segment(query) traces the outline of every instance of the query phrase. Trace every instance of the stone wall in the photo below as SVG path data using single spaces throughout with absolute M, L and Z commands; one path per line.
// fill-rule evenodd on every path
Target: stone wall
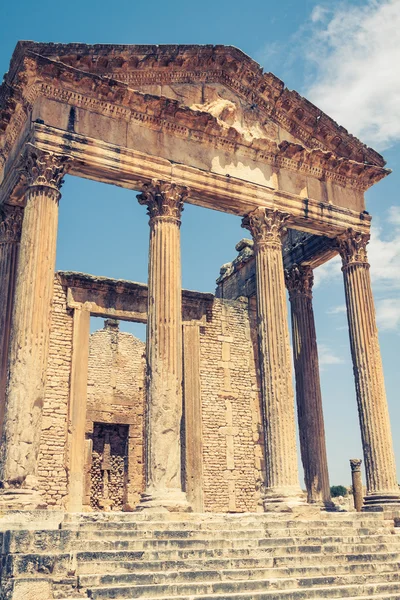
M 206 511 L 227 512 L 261 511 L 261 483 L 264 479 L 263 472 L 263 455 L 261 431 L 261 414 L 260 393 L 256 369 L 257 352 L 250 325 L 254 308 L 244 297 L 234 301 L 214 300 L 212 311 L 205 326 L 201 327 L 200 346 L 200 358 L 203 434 L 203 445 L 204 507 Z
M 198 347 L 200 366 L 200 414 L 202 433 L 202 499 L 205 511 L 224 512 L 262 511 L 261 495 L 264 478 L 264 441 L 262 435 L 262 413 L 259 382 L 255 317 L 255 305 L 253 299 L 224 300 L 210 297 L 204 320 L 197 321 L 200 333 Z M 89 509 L 91 490 L 91 461 L 93 454 L 93 430 L 96 423 L 128 426 L 127 506 L 135 506 L 144 487 L 145 344 L 130 334 L 121 332 L 113 321 L 107 321 L 104 329 L 97 331 L 90 336 L 89 350 L 86 429 L 86 459 L 84 505 Z M 40 487 L 49 507 L 65 507 L 68 487 L 68 460 L 69 450 L 68 431 L 73 319 L 72 311 L 67 308 L 67 289 L 61 285 L 60 277 L 56 275 L 50 341 L 50 347 L 38 474 Z M 194 359 L 189 355 L 184 358 L 194 367 Z
M 72 354 L 72 334 L 73 320 L 72 313 L 67 310 L 67 302 L 66 291 L 61 284 L 59 277 L 56 274 L 54 282 L 54 293 L 51 324 L 45 398 L 44 402 L 41 440 L 38 467 L 38 476 L 40 489 L 49 507 L 63 507 L 67 492 L 67 432 L 69 397 L 69 389 Z
M 90 504 L 90 472 L 91 440 L 95 423 L 105 423 L 129 426 L 127 460 L 128 464 L 127 483 L 128 498 L 127 503 L 131 506 L 137 505 L 139 495 L 144 489 L 144 463 L 143 456 L 145 392 L 145 343 L 128 333 L 120 332 L 116 321 L 109 320 L 105 322 L 105 328 L 92 334 L 89 345 L 88 384 L 86 430 L 89 443 L 87 450 L 86 504 Z

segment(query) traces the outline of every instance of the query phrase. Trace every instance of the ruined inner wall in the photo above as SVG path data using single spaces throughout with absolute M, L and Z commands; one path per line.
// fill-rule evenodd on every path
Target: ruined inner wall
M 201 402 L 203 510 L 217 512 L 262 511 L 261 496 L 264 477 L 264 448 L 257 352 L 257 341 L 255 321 L 255 306 L 252 299 L 225 300 L 210 297 L 204 321 L 199 321 L 199 347 L 192 350 L 200 353 L 199 373 Z M 84 505 L 89 506 L 91 490 L 90 461 L 93 451 L 91 436 L 95 423 L 117 424 L 128 426 L 128 505 L 135 506 L 144 487 L 144 468 L 145 344 L 130 334 L 121 332 L 112 326 L 96 332 L 90 336 L 89 351 L 86 429 L 86 460 Z M 65 507 L 68 491 L 68 461 L 69 451 L 68 431 L 73 319 L 72 311 L 67 308 L 67 289 L 61 285 L 60 277 L 56 275 L 50 338 L 50 349 L 47 375 L 43 425 L 38 473 L 40 489 L 49 507 Z M 192 360 L 190 354 L 185 357 L 185 362 Z M 192 401 L 188 396 L 184 404 Z
M 67 308 L 67 294 L 56 274 L 54 281 L 54 294 L 50 330 L 49 353 L 46 382 L 46 388 L 43 409 L 42 429 L 38 469 L 39 488 L 49 507 L 63 507 L 67 494 L 68 478 L 66 465 L 67 461 L 67 437 L 70 377 L 72 356 L 72 336 L 73 320 L 72 313 Z
M 257 361 L 257 345 L 255 337 L 255 322 L 254 307 L 245 297 L 234 301 L 215 299 L 206 325 L 200 329 L 200 368 L 202 401 L 204 506 L 205 511 L 227 512 L 262 511 L 261 497 L 264 467 L 260 388 L 256 365 Z
M 144 491 L 144 462 L 143 457 L 145 393 L 145 343 L 128 333 L 119 331 L 118 326 L 106 321 L 105 328 L 90 335 L 89 351 L 87 411 L 86 422 L 87 452 L 86 495 L 85 504 L 89 506 L 91 489 L 90 472 L 91 440 L 95 423 L 102 423 L 124 425 L 129 426 L 127 456 L 128 460 L 127 501 L 128 505 L 135 506 L 139 500 L 140 493 Z

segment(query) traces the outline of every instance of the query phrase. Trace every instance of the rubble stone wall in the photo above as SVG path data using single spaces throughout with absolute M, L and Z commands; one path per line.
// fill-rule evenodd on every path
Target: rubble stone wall
M 73 318 L 72 313 L 67 310 L 67 300 L 66 291 L 61 284 L 59 277 L 56 274 L 54 282 L 54 292 L 50 332 L 49 353 L 46 382 L 46 389 L 43 410 L 42 430 L 38 468 L 39 487 L 49 507 L 62 507 L 67 494 L 67 437 L 70 377 L 72 356 L 72 340 Z
M 251 330 L 254 308 L 244 297 L 234 301 L 215 300 L 207 324 L 201 328 L 200 348 L 201 391 L 202 395 L 204 504 L 205 511 L 227 512 L 262 511 L 261 498 L 261 487 L 263 479 L 263 447 L 260 392 L 256 369 L 257 349 Z
M 264 447 L 259 376 L 257 369 L 258 357 L 254 302 L 250 299 L 224 300 L 216 298 L 209 304 L 207 318 L 200 327 L 200 379 L 203 445 L 203 476 L 204 510 L 218 512 L 262 511 L 261 496 L 264 477 Z M 93 431 L 95 422 L 129 426 L 127 450 L 128 461 L 126 505 L 135 506 L 144 487 L 145 347 L 145 343 L 128 333 L 122 332 L 110 321 L 104 328 L 91 334 L 89 348 L 87 414 L 86 421 L 86 464 L 84 505 L 90 506 L 91 482 L 91 458 L 93 454 Z M 64 507 L 68 492 L 68 421 L 73 319 L 72 313 L 67 307 L 67 291 L 56 274 L 50 341 L 39 468 L 39 485 L 49 507 Z
M 129 333 L 119 331 L 118 326 L 107 320 L 105 328 L 91 334 L 89 348 L 87 414 L 86 424 L 87 438 L 91 439 L 95 423 L 107 423 L 129 426 L 127 456 L 128 469 L 127 478 L 128 497 L 126 502 L 131 506 L 137 504 L 140 493 L 144 491 L 144 462 L 143 457 L 145 393 L 145 343 Z M 86 481 L 86 503 L 90 502 L 90 456 Z

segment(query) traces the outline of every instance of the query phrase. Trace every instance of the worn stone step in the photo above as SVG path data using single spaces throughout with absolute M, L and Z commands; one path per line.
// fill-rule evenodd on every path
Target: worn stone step
M 12 531 L 3 533 L 0 537 L 0 542 L 3 553 L 18 552 L 24 553 L 45 551 L 51 549 L 58 551 L 65 551 L 113 549 L 128 549 L 145 548 L 151 545 L 155 548 L 181 546 L 193 547 L 198 546 L 211 548 L 219 546 L 224 547 L 231 542 L 235 544 L 253 544 L 257 546 L 267 546 L 292 545 L 350 543 L 400 543 L 400 535 L 390 530 L 366 531 L 349 530 L 342 534 L 330 535 L 332 531 L 324 530 L 315 530 L 317 535 L 304 535 L 296 531 L 275 530 L 274 535 L 267 534 L 263 536 L 259 531 L 257 536 L 246 531 L 242 532 L 232 531 L 215 533 L 212 537 L 203 535 L 199 532 L 185 531 L 181 532 L 169 531 L 166 535 L 160 531 L 144 535 L 136 531 L 111 532 L 106 530 L 85 532 L 64 530 L 34 532 L 30 531 Z
M 321 600 L 327 598 L 353 599 L 357 598 L 357 600 L 374 598 L 395 600 L 399 600 L 400 596 L 400 584 L 396 583 L 361 585 L 330 587 L 316 587 L 312 589 L 300 590 L 301 589 L 281 590 L 278 595 L 276 590 L 244 593 L 231 593 L 199 595 L 179 595 L 171 596 L 171 589 L 166 596 L 146 596 L 147 600 L 171 600 L 172 596 L 176 600 L 311 600 Z M 117 600 L 123 598 L 115 595 L 108 597 Z M 133 600 L 135 596 L 125 598 L 124 600 Z M 90 596 L 95 600 L 97 596 Z
M 287 577 L 328 575 L 332 573 L 366 573 L 395 572 L 400 569 L 400 561 L 387 562 L 385 554 L 382 561 L 379 554 L 373 562 L 345 562 L 337 564 L 313 564 L 301 566 L 290 565 L 285 567 L 271 566 L 272 561 L 260 559 L 243 558 L 239 559 L 212 559 L 196 561 L 192 560 L 182 561 L 157 561 L 149 562 L 145 561 L 131 562 L 104 562 L 100 564 L 93 562 L 78 565 L 77 574 L 82 581 L 87 582 L 86 587 L 100 585 L 103 577 L 121 576 L 127 582 L 132 581 L 135 577 L 162 576 L 166 571 L 180 573 L 186 578 L 186 573 L 199 573 L 203 571 L 224 573 L 231 578 L 246 578 L 241 573 L 247 573 L 248 578 L 262 572 L 268 577 Z
M 392 563 L 381 565 L 379 569 L 376 564 L 370 563 L 338 566 L 334 569 L 330 566 L 312 566 L 300 568 L 269 568 L 259 567 L 247 569 L 242 566 L 231 569 L 222 567 L 211 571 L 205 566 L 201 570 L 197 564 L 192 570 L 188 569 L 189 565 L 185 562 L 175 566 L 175 570 L 171 569 L 167 564 L 163 563 L 164 570 L 160 564 L 154 571 L 148 571 L 124 573 L 116 573 L 115 569 L 108 574 L 79 575 L 80 587 L 89 588 L 114 585 L 161 584 L 165 583 L 191 581 L 223 581 L 265 579 L 282 579 L 289 578 L 290 582 L 297 578 L 305 579 L 310 578 L 332 577 L 332 570 L 336 577 L 346 576 L 363 577 L 367 575 L 374 577 L 386 577 L 386 574 L 399 573 L 400 563 Z
M 227 530 L 231 529 L 236 530 L 243 530 L 251 528 L 259 530 L 284 528 L 285 529 L 292 529 L 336 527 L 340 528 L 371 527 L 379 526 L 384 527 L 393 527 L 393 522 L 387 521 L 387 522 L 382 519 L 375 520 L 371 519 L 347 519 L 339 521 L 325 519 L 307 520 L 255 519 L 246 520 L 199 521 L 198 523 L 191 521 L 126 521 L 93 521 L 87 520 L 83 521 L 62 523 L 61 529 L 80 529 L 86 531 L 90 529 L 120 529 L 124 530 L 131 529 L 148 531 L 176 529 L 183 530 L 214 531 L 220 529 Z
M 328 591 L 342 587 L 346 588 L 360 586 L 364 588 L 372 581 L 375 586 L 380 584 L 387 585 L 391 583 L 397 584 L 400 592 L 400 573 L 393 573 L 383 575 L 339 576 L 334 575 L 314 578 L 282 578 L 257 580 L 215 581 L 199 581 L 188 583 L 175 583 L 155 585 L 117 586 L 113 585 L 105 587 L 89 588 L 88 595 L 95 600 L 144 598 L 162 596 L 169 594 L 170 597 L 186 595 L 195 597 L 206 595 L 217 594 L 225 596 L 230 594 L 252 592 L 266 592 L 279 593 L 285 591 L 296 592 L 306 590 L 311 594 L 315 588 L 324 588 Z
M 50 541 L 47 537 L 45 544 L 42 537 L 21 541 L 18 537 L 9 542 L 7 552 L 29 553 L 40 552 L 49 548 L 60 551 L 89 551 L 124 550 L 162 550 L 185 549 L 183 550 L 238 548 L 260 548 L 318 546 L 335 547 L 339 544 L 343 546 L 361 545 L 389 545 L 398 544 L 400 549 L 400 537 L 389 535 L 380 535 L 360 536 L 362 535 L 346 536 L 293 537 L 259 538 L 225 538 L 203 539 L 199 537 L 191 538 L 144 538 L 128 537 L 122 536 L 118 539 L 114 536 L 88 538 L 84 536 L 76 538 L 55 536 Z
M 93 530 L 80 530 L 75 532 L 76 538 L 83 537 L 87 539 L 111 539 L 117 537 L 121 539 L 167 539 L 171 538 L 192 539 L 213 539 L 216 535 L 220 538 L 234 538 L 239 536 L 245 539 L 259 539 L 265 537 L 271 538 L 284 537 L 316 537 L 320 536 L 329 537 L 358 536 L 369 536 L 373 535 L 392 536 L 400 538 L 400 528 L 351 528 L 345 529 L 328 527 L 326 528 L 308 528 L 302 532 L 296 529 L 277 528 L 269 531 L 265 531 L 258 529 L 244 529 L 243 531 L 236 529 L 222 529 L 215 531 L 181 530 L 176 529 L 147 531 L 137 530 L 120 530 L 117 532 L 110 530 L 97 529 Z M 72 533 L 65 530 L 58 533 L 67 533 L 72 540 Z
M 29 568 L 31 572 L 40 571 L 45 564 L 52 565 L 60 571 L 67 569 L 72 556 L 79 563 L 85 563 L 91 561 L 98 563 L 111 560 L 118 561 L 134 560 L 157 561 L 180 559 L 237 558 L 255 558 L 269 560 L 278 566 L 279 561 L 289 560 L 293 563 L 303 564 L 308 558 L 315 561 L 315 556 L 323 563 L 335 562 L 339 560 L 349 560 L 345 556 L 370 556 L 378 553 L 392 555 L 395 561 L 400 553 L 399 545 L 381 544 L 367 545 L 363 544 L 349 545 L 340 545 L 324 546 L 318 545 L 263 547 L 231 547 L 212 549 L 197 549 L 179 548 L 169 549 L 125 550 L 81 551 L 74 553 L 52 553 L 15 554 L 9 555 L 7 561 L 10 571 L 18 573 Z

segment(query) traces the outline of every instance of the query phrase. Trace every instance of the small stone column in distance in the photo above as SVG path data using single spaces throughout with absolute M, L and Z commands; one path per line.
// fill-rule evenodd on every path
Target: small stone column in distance
M 266 449 L 266 493 L 264 505 L 265 510 L 277 510 L 301 503 L 302 493 L 299 486 L 297 460 L 294 402 L 294 393 L 292 383 L 290 348 L 281 238 L 285 223 L 290 215 L 264 208 L 258 208 L 243 218 L 242 226 L 250 231 L 253 237 L 256 262 L 257 300 L 257 321 L 262 381 L 262 394 L 264 406 L 264 418 Z
M 180 220 L 184 199 L 187 195 L 187 189 L 174 184 L 152 181 L 138 197 L 139 203 L 147 206 L 149 216 L 150 232 L 148 296 L 147 346 L 146 352 L 147 362 L 147 381 L 146 440 L 146 489 L 138 509 L 149 508 L 156 510 L 186 511 L 191 509 L 182 488 L 181 469 L 182 371 L 182 305 L 180 239 Z
M 308 502 L 328 505 L 332 505 L 329 482 L 324 425 L 315 324 L 312 302 L 313 270 L 310 266 L 295 266 L 285 271 L 285 279 L 291 306 L 293 352 L 296 381 L 296 392 L 299 432 L 301 453 L 307 491 Z
M 369 240 L 369 235 L 356 232 L 350 229 L 336 239 L 336 246 L 342 258 L 342 264 L 351 350 L 366 473 L 367 492 L 364 502 L 364 509 L 379 510 L 395 505 L 400 505 L 400 495 L 397 481 L 396 470 L 388 408 L 387 404 L 375 312 L 366 247 Z
M 14 295 L 15 283 L 22 223 L 23 208 L 7 205 L 0 207 L 0 440 L 3 422 L 5 405 L 5 394 L 7 375 L 8 353 L 12 311 Z
M 354 507 L 357 512 L 361 512 L 363 504 L 363 491 L 361 471 L 361 467 L 362 459 L 350 459 L 350 463 L 352 476 L 352 484 Z
M 55 264 L 58 217 L 59 190 L 67 164 L 67 158 L 40 151 L 29 144 L 24 155 L 23 171 L 27 180 L 26 203 L 23 220 L 13 308 L 9 350 L 9 368 L 2 440 L 0 451 L 0 506 L 4 508 L 21 506 L 33 508 L 43 505 L 38 493 L 36 476 L 41 430 L 41 420 L 44 395 Z

